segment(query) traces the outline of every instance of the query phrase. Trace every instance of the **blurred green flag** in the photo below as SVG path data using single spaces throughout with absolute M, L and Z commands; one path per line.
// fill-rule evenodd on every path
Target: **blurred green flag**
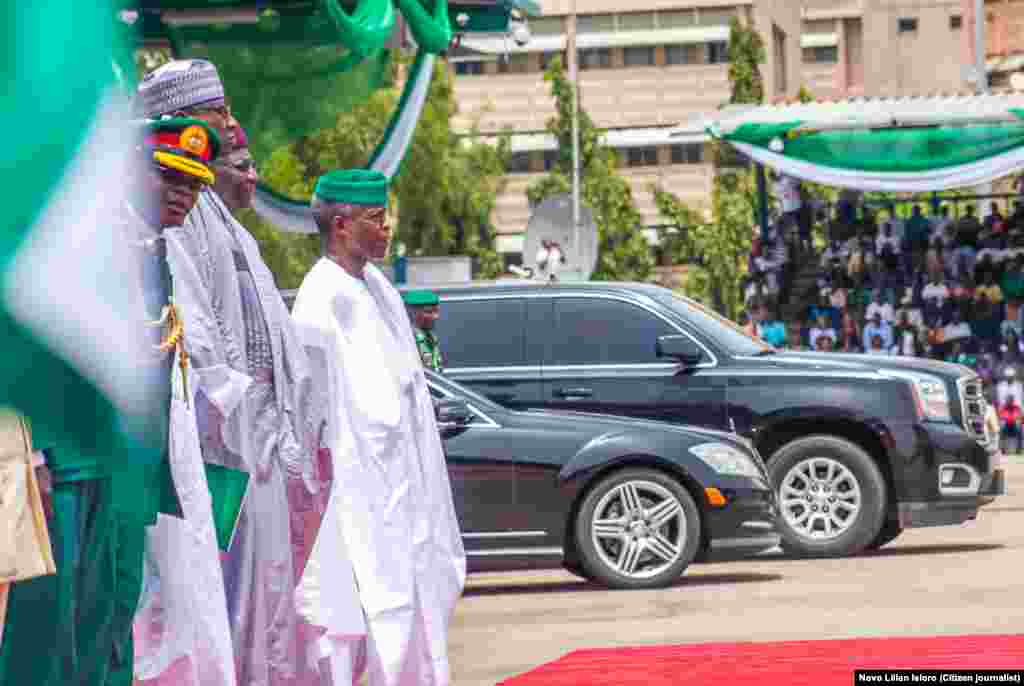
M 150 390 L 137 377 L 143 346 L 137 308 L 129 299 L 134 291 L 111 265 L 124 265 L 125 240 L 114 229 L 113 216 L 121 208 L 131 174 L 133 129 L 127 117 L 127 94 L 122 80 L 134 78 L 127 26 L 119 21 L 113 3 L 106 0 L 52 0 L 48 2 L 0 2 L 0 24 L 4 87 L 0 92 L 0 180 L 5 201 L 0 216 L 0 405 L 11 405 L 31 420 L 37 446 L 50 446 L 80 454 L 117 458 L 154 459 L 155 450 L 142 448 L 125 428 L 151 406 Z

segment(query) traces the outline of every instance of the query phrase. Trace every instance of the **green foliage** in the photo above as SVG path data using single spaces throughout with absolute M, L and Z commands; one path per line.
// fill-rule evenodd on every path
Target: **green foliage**
M 585 110 L 578 110 L 580 154 L 580 201 L 592 210 L 598 230 L 599 246 L 597 266 L 592 276 L 593 280 L 621 280 L 644 281 L 652 274 L 654 263 L 651 251 L 642 232 L 643 220 L 635 205 L 629 183 L 617 172 L 617 161 L 614 152 L 602 143 L 601 134 Z M 557 112 L 547 123 L 547 129 L 558 141 L 558 161 L 550 173 L 532 183 L 526 191 L 532 206 L 551 196 L 571 192 L 572 160 L 572 114 L 574 90 L 560 59 L 556 57 L 547 68 L 544 78 L 550 85 Z
M 806 86 L 802 85 L 798 92 L 797 97 L 798 102 L 805 104 L 814 102 L 814 97 L 810 90 Z
M 409 256 L 469 255 L 474 261 L 474 278 L 492 278 L 501 273 L 503 264 L 495 249 L 495 230 L 490 219 L 502 186 L 509 150 L 506 136 L 496 146 L 459 136 L 450 128 L 455 106 L 451 81 L 445 64 L 438 60 L 426 103 L 401 171 L 391 186 L 398 222 L 395 231 L 395 243 L 404 245 Z M 363 167 L 381 139 L 401 96 L 397 87 L 378 90 L 364 102 L 338 116 L 336 125 L 275 151 L 262 167 L 264 181 L 278 192 L 296 199 L 309 199 L 317 178 L 329 169 Z M 301 247 L 288 249 L 296 254 L 279 260 L 284 274 L 275 273 L 280 281 L 292 281 L 295 272 L 304 273 L 312 256 Z M 274 240 L 289 240 L 279 234 L 277 239 L 266 237 L 272 251 Z
M 744 301 L 739 282 L 746 270 L 746 259 L 751 249 L 752 231 L 752 218 L 756 204 L 756 186 L 752 171 L 722 171 L 717 176 L 712 195 L 711 221 L 707 220 L 703 213 L 688 206 L 673 194 L 657 187 L 652 189 L 659 212 L 676 228 L 675 232 L 666 229 L 660 230 L 662 245 L 676 263 L 691 263 L 685 286 L 688 295 L 714 307 L 727 317 L 736 318 Z
M 748 26 L 737 17 L 732 18 L 728 48 L 729 67 L 728 74 L 731 86 L 730 104 L 748 103 L 761 104 L 764 100 L 764 85 L 759 65 L 767 59 L 763 41 L 759 33 L 752 27 Z

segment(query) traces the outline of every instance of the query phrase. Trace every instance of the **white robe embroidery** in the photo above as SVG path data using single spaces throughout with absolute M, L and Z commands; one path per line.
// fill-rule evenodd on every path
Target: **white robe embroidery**
M 339 388 L 333 405 L 331 454 L 334 458 L 334 481 L 330 506 L 341 520 L 322 525 L 321 539 L 337 526 L 351 561 L 357 590 L 338 593 L 330 613 L 335 619 L 326 627 L 327 637 L 356 638 L 364 614 L 367 628 L 367 668 L 371 686 L 446 686 L 450 680 L 447 653 L 448 624 L 465 581 L 465 558 L 432 404 L 406 311 L 397 292 L 373 265 L 365 268 L 365 283 L 353 278 L 331 260 L 321 259 L 303 281 L 292 313 L 298 323 L 316 329 L 334 346 Z M 315 553 L 301 584 L 297 603 L 308 606 L 303 591 L 339 584 L 341 569 Z M 358 607 L 349 607 L 353 593 L 358 593 Z

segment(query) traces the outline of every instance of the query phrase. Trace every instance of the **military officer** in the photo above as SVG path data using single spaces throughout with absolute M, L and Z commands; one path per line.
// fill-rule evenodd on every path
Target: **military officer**
M 438 339 L 433 330 L 440 315 L 439 298 L 436 293 L 429 290 L 413 290 L 403 293 L 403 299 L 409 311 L 413 323 L 415 339 L 419 353 L 425 368 L 441 373 L 444 362 Z

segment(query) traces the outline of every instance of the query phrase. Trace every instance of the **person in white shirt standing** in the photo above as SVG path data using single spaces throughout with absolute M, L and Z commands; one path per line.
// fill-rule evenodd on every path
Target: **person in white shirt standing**
M 387 221 L 388 177 L 368 169 L 331 172 L 318 179 L 312 207 L 320 233 L 324 255 L 303 279 L 292 313 L 297 323 L 326 341 L 337 384 L 331 399 L 329 442 L 334 464 L 334 486 L 325 520 L 295 599 L 304 619 L 325 629 L 320 658 L 330 660 L 335 686 L 367 673 L 369 686 L 446 686 L 450 681 L 447 647 L 449 620 L 465 583 L 466 561 L 431 397 L 406 310 L 400 295 L 371 261 L 386 257 L 391 234 Z M 365 615 L 365 638 L 359 633 Z

